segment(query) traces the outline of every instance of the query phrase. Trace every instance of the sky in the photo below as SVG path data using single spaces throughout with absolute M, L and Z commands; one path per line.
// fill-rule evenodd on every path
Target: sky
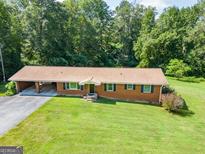
M 142 4 L 146 6 L 151 6 L 156 7 L 159 13 L 160 14 L 163 10 L 165 8 L 171 6 L 176 6 L 180 8 L 184 7 L 191 6 L 197 3 L 197 0 L 127 0 L 130 2 Z M 104 0 L 110 7 L 110 9 L 114 10 L 117 5 L 119 5 L 122 0 Z M 62 0 L 57 0 L 60 1 L 64 1 Z
M 190 6 L 192 6 L 197 3 L 197 0 L 127 0 L 130 2 L 142 4 L 146 6 L 151 6 L 156 7 L 160 14 L 162 12 L 164 8 L 171 6 L 176 6 L 180 8 Z M 105 0 L 108 5 L 109 5 L 112 10 L 114 10 L 114 8 L 122 1 L 120 0 Z

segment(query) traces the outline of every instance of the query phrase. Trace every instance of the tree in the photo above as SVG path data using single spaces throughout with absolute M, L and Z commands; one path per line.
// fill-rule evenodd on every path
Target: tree
M 188 36 L 185 38 L 187 55 L 186 57 L 186 61 L 189 63 L 192 70 L 190 75 L 201 76 L 205 77 L 205 10 L 203 9 L 205 6 L 205 2 L 201 2 L 203 3 L 199 3 L 199 7 L 202 8 L 201 14 L 195 26 L 189 29 Z
M 171 59 L 177 58 L 178 59 L 185 59 L 187 53 L 186 52 L 185 43 L 184 39 L 187 35 L 188 31 L 187 30 L 194 25 L 199 17 L 198 14 L 198 10 L 195 6 L 191 8 L 185 8 L 181 9 L 181 10 L 175 7 L 171 7 L 166 9 L 155 22 L 157 23 L 153 24 L 153 19 L 151 15 L 149 15 L 150 9 L 146 18 L 148 19 L 144 21 L 151 21 L 149 27 L 149 22 L 145 22 L 144 27 L 148 27 L 143 29 L 138 39 L 136 40 L 134 48 L 136 57 L 139 61 L 138 67 L 162 67 L 165 71 L 167 65 Z
M 126 0 L 124 0 L 112 12 L 104 0 L 66 0 L 62 3 L 55 0 L 46 0 L 42 1 L 36 0 L 11 0 L 7 1 L 0 1 L 0 42 L 4 44 L 3 53 L 6 70 L 6 76 L 8 77 L 19 69 L 22 65 L 52 65 L 75 66 L 92 66 L 125 67 L 161 67 L 165 72 L 172 59 L 180 59 L 192 68 L 188 75 L 205 76 L 205 48 L 204 44 L 205 36 L 204 22 L 205 14 L 204 10 L 205 4 L 204 0 L 199 1 L 195 6 L 183 8 L 171 7 L 165 9 L 158 19 L 155 19 L 156 13 L 156 9 L 151 7 L 146 7 L 138 4 L 130 3 Z M 179 72 L 179 76 L 184 73 Z
M 187 57 L 187 61 L 190 65 L 192 69 L 191 75 L 200 76 L 204 76 L 205 78 L 205 20 L 201 20 L 203 21 L 199 21 L 195 27 L 191 30 L 188 37 L 187 38 L 188 43 L 189 41 L 189 46 L 191 46 L 193 47 L 190 51 Z
M 166 70 L 166 75 L 172 76 L 180 78 L 187 74 L 191 69 L 187 64 L 182 61 L 184 60 L 172 59 L 169 63 Z
M 47 0 L 43 1 L 31 1 L 22 12 L 22 16 L 23 34 L 24 38 L 23 39 L 23 47 L 22 45 L 24 62 L 32 64 L 51 65 L 65 65 L 69 64 L 68 55 L 72 52 L 68 50 L 70 45 L 69 40 L 67 35 L 65 35 L 65 31 L 64 27 L 66 24 L 66 19 L 68 16 L 68 12 L 63 8 L 62 4 L 53 0 Z
M 92 66 L 105 66 L 109 65 L 107 54 L 108 46 L 108 44 L 110 36 L 109 35 L 108 36 L 110 23 L 112 18 L 111 17 L 111 11 L 110 11 L 108 6 L 105 2 L 101 0 L 97 0 L 79 1 L 67 0 L 66 2 L 65 0 L 66 7 L 68 10 L 72 10 L 71 16 L 68 19 L 74 22 L 69 22 L 68 28 L 72 27 L 72 31 L 68 31 L 72 34 L 74 31 L 73 47 L 74 52 L 77 54 L 76 63 L 75 65 Z M 73 5 L 74 7 L 76 9 L 73 9 Z M 77 14 L 78 16 L 75 15 Z
M 150 63 L 148 58 L 152 56 L 148 54 L 150 53 L 147 51 L 150 50 L 151 52 L 153 46 L 149 46 L 150 43 L 154 43 L 154 40 L 150 40 L 149 39 L 150 35 L 150 33 L 155 25 L 155 9 L 150 7 L 148 7 L 147 9 L 146 7 L 144 14 L 142 18 L 141 26 L 139 38 L 137 38 L 137 42 L 135 43 L 133 49 L 134 47 L 135 55 L 136 58 L 139 62 L 138 67 L 149 67 Z M 147 42 L 147 40 L 151 41 L 149 42 Z
M 15 8 L 9 6 L 5 3 L 1 1 L 0 2 L 0 43 L 3 44 L 3 48 L 2 51 L 4 62 L 6 77 L 7 78 L 9 77 L 18 70 L 21 66 L 21 56 L 20 58 L 21 50 L 21 34 L 20 36 L 21 31 L 20 29 L 21 27 L 18 20 L 15 16 L 16 12 Z M 2 71 L 0 75 L 1 77 L 2 80 Z
M 137 62 L 133 48 L 134 42 L 137 38 L 139 36 L 139 32 L 141 28 L 141 21 L 143 16 L 144 8 L 143 6 L 139 5 L 134 6 L 134 5 L 125 0 L 123 0 L 117 8 L 116 7 L 114 20 L 112 28 L 112 45 L 117 48 L 114 56 L 116 57 L 118 64 L 118 65 L 125 66 L 136 66 Z

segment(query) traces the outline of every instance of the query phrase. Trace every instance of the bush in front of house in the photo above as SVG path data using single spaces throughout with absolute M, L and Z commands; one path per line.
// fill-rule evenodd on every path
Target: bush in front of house
M 167 111 L 172 112 L 180 112 L 182 110 L 186 110 L 188 109 L 184 100 L 181 96 L 179 96 L 175 93 L 167 93 L 169 94 L 164 94 L 162 98 L 162 105 Z
M 162 94 L 167 94 L 176 92 L 175 91 L 175 89 L 169 86 L 163 86 L 162 89 Z
M 7 96 L 11 96 L 15 94 L 16 94 L 16 87 L 15 82 L 11 82 L 13 81 L 10 82 L 5 85 L 6 90 L 6 94 Z

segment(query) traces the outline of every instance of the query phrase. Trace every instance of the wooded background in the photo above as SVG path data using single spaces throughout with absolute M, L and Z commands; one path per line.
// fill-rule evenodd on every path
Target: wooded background
M 158 16 L 155 8 L 130 3 L 124 0 L 120 4 L 114 11 L 110 10 L 107 4 L 102 0 L 66 0 L 62 3 L 51 0 L 0 0 L 0 43 L 4 45 L 2 51 L 4 59 L 6 75 L 7 79 L 24 65 L 44 65 L 67 66 L 79 66 L 134 67 L 161 67 L 166 73 L 166 70 L 176 66 L 180 68 L 185 68 L 186 75 L 195 76 L 201 76 L 205 77 L 205 0 L 199 1 L 195 6 L 180 9 L 176 7 L 171 7 L 167 8 Z M 2 80 L 2 72 L 0 75 Z

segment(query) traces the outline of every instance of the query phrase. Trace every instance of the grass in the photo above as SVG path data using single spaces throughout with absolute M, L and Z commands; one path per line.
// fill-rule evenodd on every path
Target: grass
M 6 91 L 5 85 L 7 84 L 3 83 L 0 83 L 0 96 L 6 96 L 6 93 L 5 95 Z
M 205 81 L 205 78 L 201 77 L 202 78 L 196 78 L 198 77 L 189 76 L 191 77 L 186 77 L 178 78 L 177 80 L 181 81 L 190 82 L 199 83 Z
M 37 111 L 30 116 L 15 128 L 0 138 L 0 145 L 23 145 L 26 154 L 57 154 L 66 154 L 70 153 L 74 154 L 109 153 L 127 154 L 131 153 L 170 154 L 185 154 L 205 153 L 205 82 L 198 83 L 182 82 L 169 77 L 169 82 L 185 99 L 190 109 L 194 114 L 184 116 L 172 114 L 169 113 L 160 107 L 148 105 L 129 103 L 117 101 L 101 100 L 96 103 L 88 103 L 78 98 L 64 97 L 56 97 L 52 99 Z

